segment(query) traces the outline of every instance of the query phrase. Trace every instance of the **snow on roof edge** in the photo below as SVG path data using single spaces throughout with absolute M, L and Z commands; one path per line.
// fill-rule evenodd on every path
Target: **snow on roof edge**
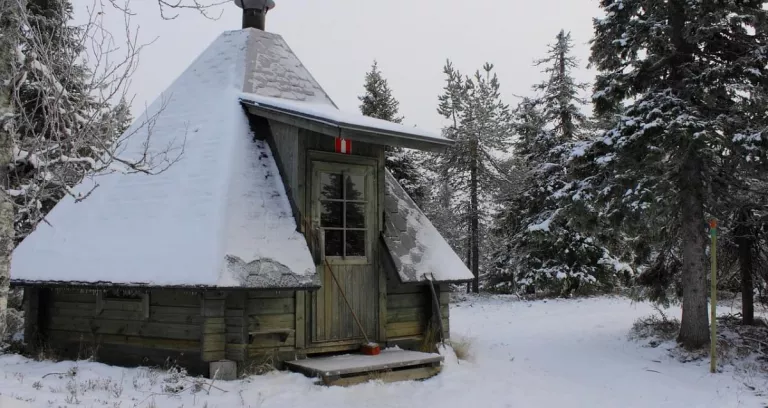
M 301 116 L 314 121 L 341 128 L 356 129 L 376 133 L 387 134 L 398 137 L 403 137 L 425 142 L 435 143 L 446 146 L 453 145 L 453 141 L 444 137 L 439 133 L 414 126 L 410 127 L 405 125 L 371 117 L 356 113 L 345 112 L 331 106 L 308 102 L 282 99 L 244 92 L 240 94 L 241 102 L 257 107 L 276 111 L 287 114 Z
M 79 281 L 39 280 L 10 279 L 11 286 L 27 287 L 32 286 L 71 287 L 96 288 L 103 287 L 121 287 L 138 288 L 187 289 L 207 289 L 230 290 L 313 290 L 321 288 L 320 284 L 314 282 L 310 284 L 291 286 L 269 287 L 226 286 L 193 284 L 187 285 L 182 284 L 176 285 L 156 285 L 149 283 L 128 283 L 104 281 L 95 281 L 93 282 Z
M 385 210 L 387 220 L 383 237 L 391 260 L 402 283 L 424 283 L 430 281 L 445 283 L 467 282 L 473 279 L 473 275 L 428 218 L 408 195 L 390 172 L 385 170 Z

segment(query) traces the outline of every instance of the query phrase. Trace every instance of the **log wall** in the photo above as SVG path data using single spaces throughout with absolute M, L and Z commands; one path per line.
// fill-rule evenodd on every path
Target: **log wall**
M 201 302 L 199 293 L 168 290 L 155 290 L 148 292 L 148 298 L 124 300 L 113 298 L 102 298 L 97 291 L 83 291 L 63 289 L 51 289 L 37 306 L 47 313 L 37 313 L 42 319 L 36 323 L 45 329 L 40 335 L 42 344 L 63 358 L 74 359 L 92 358 L 105 363 L 130 366 L 139 365 L 154 365 L 165 366 L 173 362 L 185 367 L 190 373 L 206 374 L 207 366 L 201 359 L 201 338 L 202 330 Z

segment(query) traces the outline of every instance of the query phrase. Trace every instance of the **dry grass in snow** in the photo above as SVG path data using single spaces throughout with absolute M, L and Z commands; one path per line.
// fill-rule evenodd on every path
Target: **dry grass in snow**
M 451 306 L 451 324 L 455 350 L 443 349 L 446 360 L 442 374 L 425 381 L 384 384 L 376 380 L 348 388 L 318 386 L 313 380 L 298 374 L 274 372 L 230 382 L 191 378 L 180 371 L 143 368 L 120 368 L 86 361 L 66 362 L 35 361 L 16 355 L 0 356 L 0 407 L 9 408 L 9 399 L 27 402 L 23 407 L 133 407 L 188 408 L 193 407 L 324 408 L 441 406 L 445 408 L 475 406 L 486 408 L 532 407 L 551 408 L 638 407 L 763 408 L 766 400 L 758 395 L 768 388 L 765 375 L 725 363 L 720 374 L 708 374 L 708 360 L 701 358 L 684 363 L 674 353 L 674 342 L 660 340 L 653 347 L 648 340 L 628 340 L 633 323 L 655 313 L 650 305 L 613 297 L 562 300 L 520 301 L 508 296 L 470 297 Z M 678 310 L 664 310 L 668 320 L 679 318 Z

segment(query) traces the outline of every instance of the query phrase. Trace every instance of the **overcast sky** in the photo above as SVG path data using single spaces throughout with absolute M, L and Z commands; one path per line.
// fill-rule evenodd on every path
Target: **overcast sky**
M 504 100 L 513 106 L 517 103 L 516 95 L 531 95 L 530 86 L 544 78 L 532 60 L 542 57 L 560 29 L 571 31 L 577 55 L 585 66 L 589 55 L 588 42 L 592 35 L 592 17 L 600 15 L 596 0 L 275 0 L 278 6 L 267 15 L 267 31 L 281 34 L 300 59 L 342 110 L 357 111 L 365 73 L 376 58 L 400 105 L 400 112 L 406 123 L 437 130 L 444 122 L 436 112 L 437 98 L 444 84 L 443 65 L 448 58 L 465 74 L 472 73 L 487 61 L 493 63 L 499 76 Z M 233 4 L 222 5 L 215 14 L 222 13 L 221 18 L 211 21 L 191 12 L 182 13 L 174 21 L 161 20 L 155 0 L 133 0 L 131 8 L 136 13 L 131 23 L 139 28 L 139 37 L 145 41 L 158 39 L 142 53 L 139 68 L 132 80 L 131 90 L 134 95 L 134 115 L 138 115 L 145 104 L 151 103 L 222 31 L 241 28 L 241 10 Z M 106 25 L 118 31 L 124 26 L 117 10 L 107 9 Z M 89 0 L 73 0 L 80 19 Z M 579 81 L 590 81 L 594 74 L 583 68 L 577 73 Z

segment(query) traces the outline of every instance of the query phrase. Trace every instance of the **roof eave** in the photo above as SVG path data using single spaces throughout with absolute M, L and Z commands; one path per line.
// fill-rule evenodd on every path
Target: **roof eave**
M 11 280 L 10 287 L 38 287 L 61 288 L 90 289 L 104 289 L 120 287 L 120 288 L 143 289 L 161 289 L 184 290 L 244 290 L 267 291 L 313 291 L 322 288 L 317 284 L 313 284 L 302 286 L 249 287 L 241 286 L 188 285 L 154 285 L 142 283 L 89 282 L 65 281 L 43 281 L 21 280 Z
M 431 280 L 426 278 L 418 280 L 403 280 L 401 276 L 400 279 L 401 283 L 405 285 L 425 285 L 431 282 L 438 284 L 459 284 L 471 282 L 474 278 L 458 279 L 449 279 L 443 280 L 437 279 Z
M 366 127 L 328 119 L 293 110 L 256 102 L 245 98 L 240 98 L 241 103 L 247 108 L 249 112 L 255 115 L 320 133 L 333 137 L 341 137 L 349 140 L 403 147 L 429 151 L 442 151 L 454 144 L 453 140 L 433 138 L 416 134 Z

